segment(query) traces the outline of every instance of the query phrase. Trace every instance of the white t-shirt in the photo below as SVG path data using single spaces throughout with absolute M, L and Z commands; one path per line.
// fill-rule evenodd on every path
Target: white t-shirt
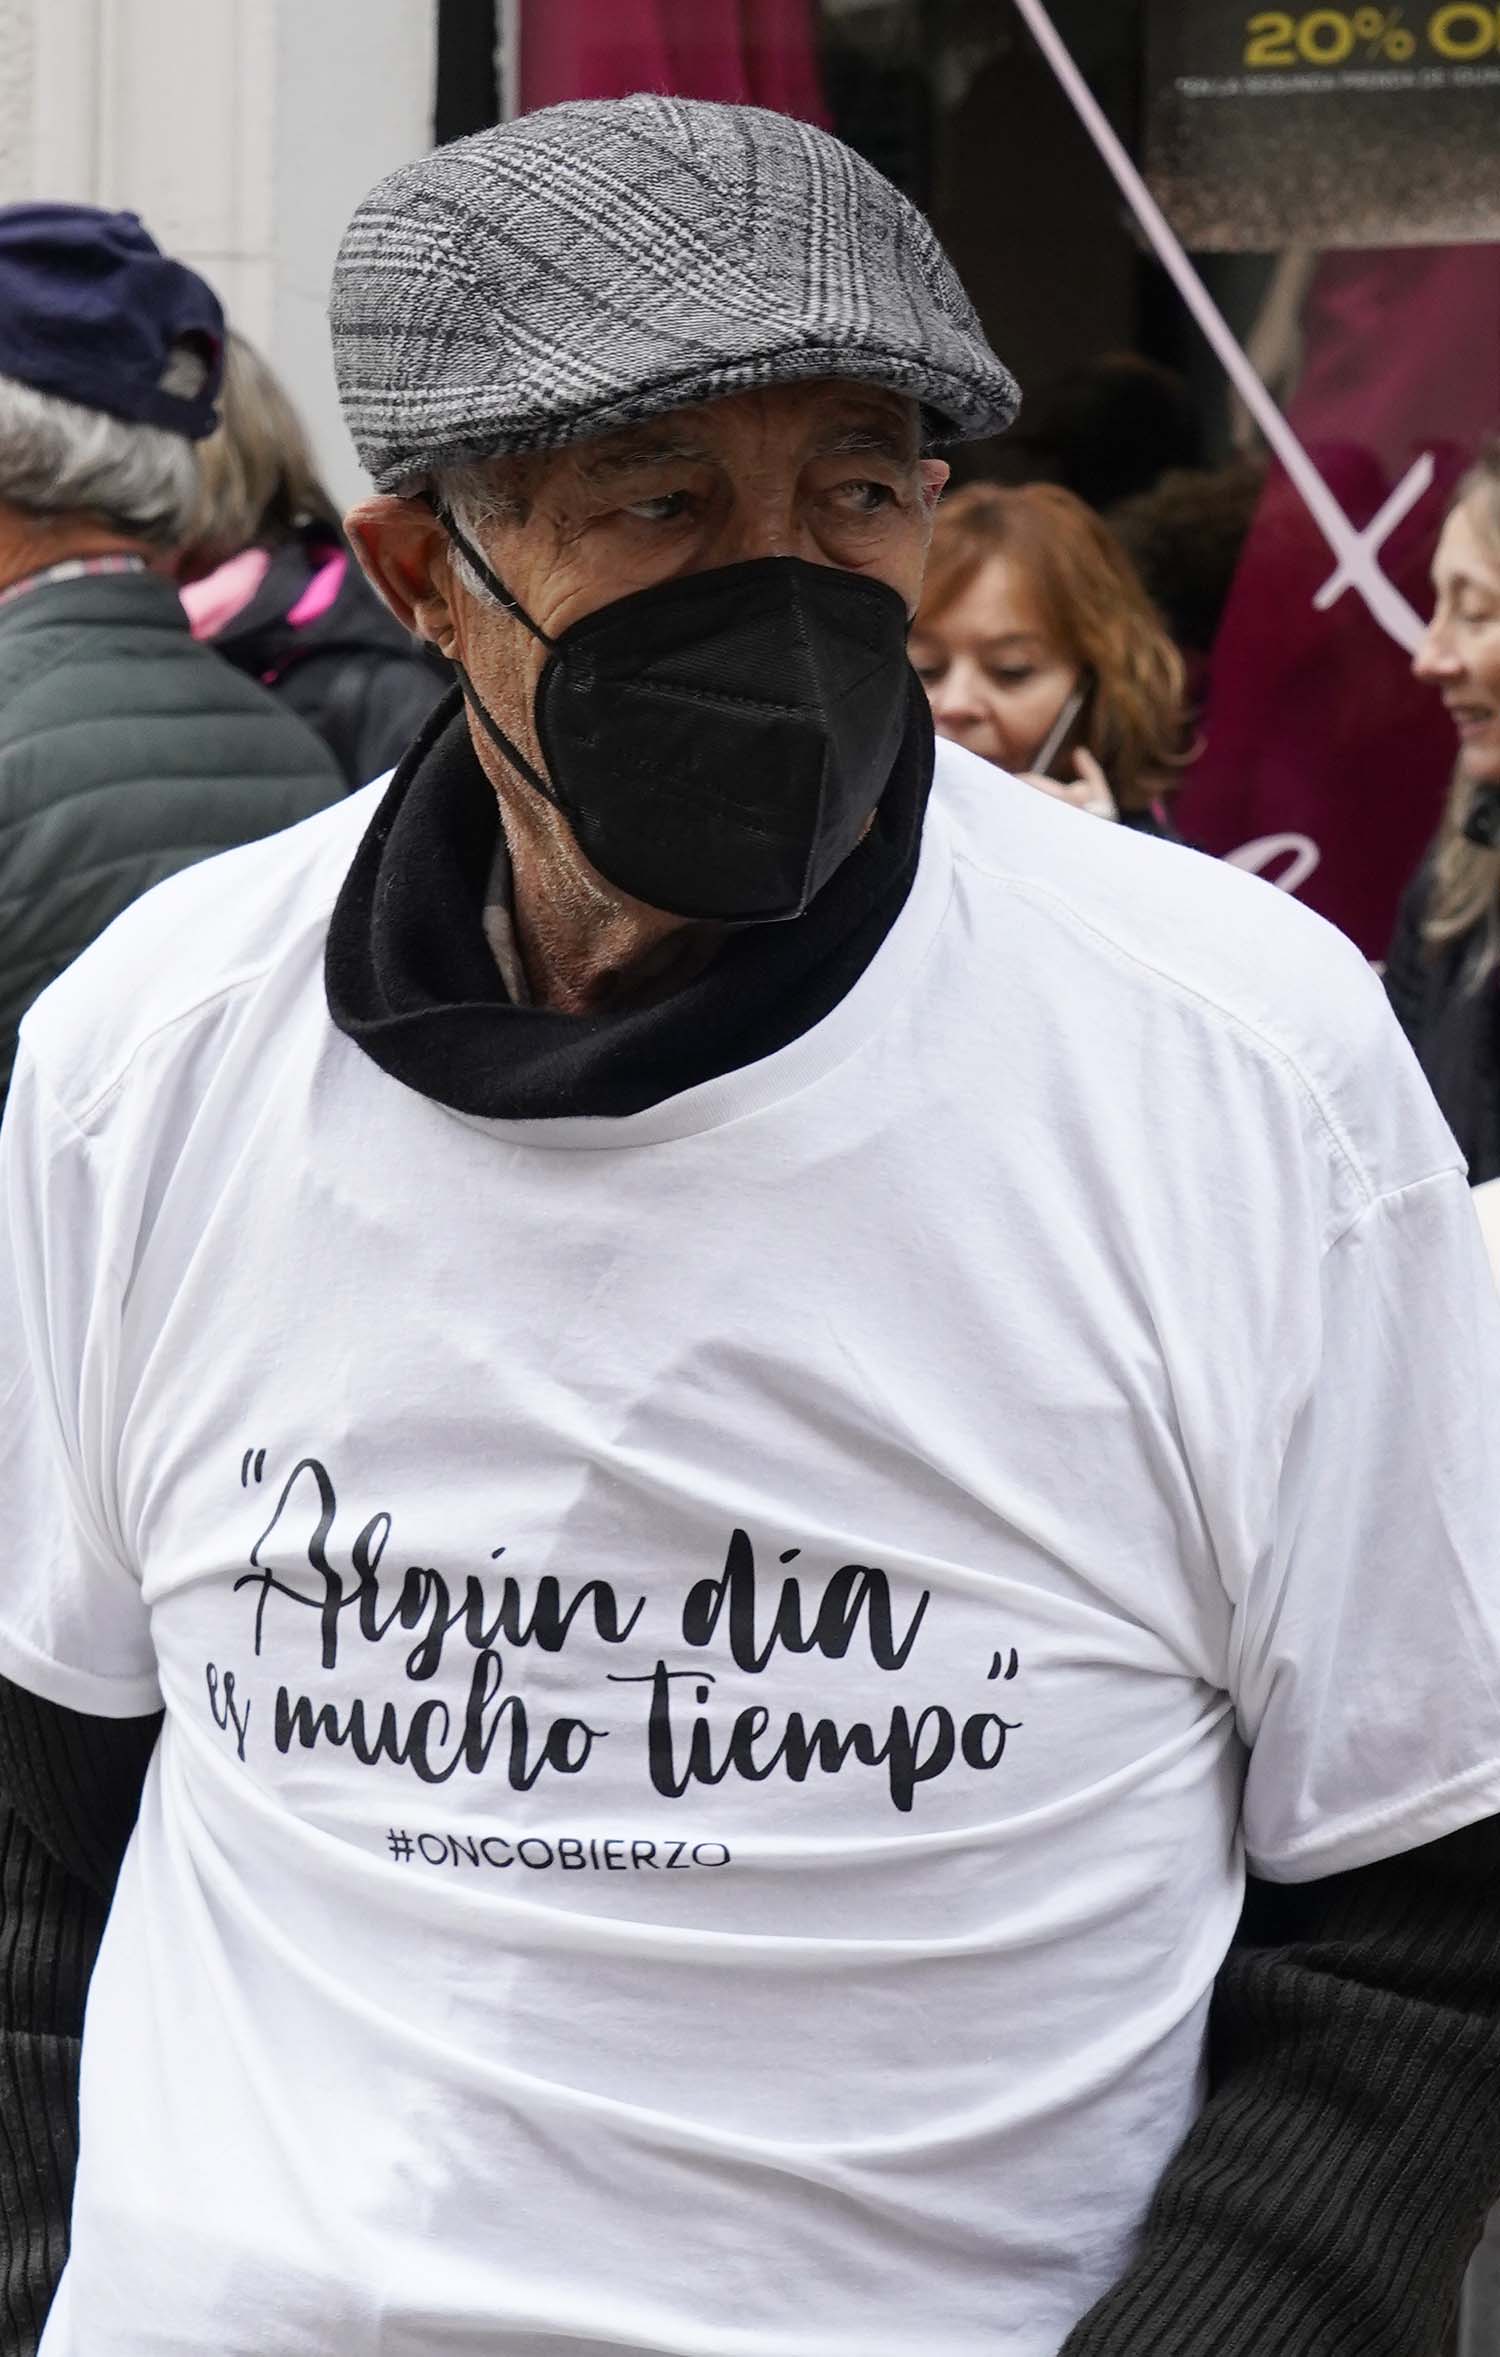
M 1262 1876 L 1313 1878 L 1422 1844 L 1500 1806 L 1498 1317 L 1456 1151 L 1361 959 L 1337 934 L 1254 878 L 1078 815 L 945 746 L 914 891 L 873 964 L 827 1020 L 778 1054 L 627 1119 L 464 1119 L 389 1079 L 331 1025 L 321 978 L 326 919 L 375 793 L 172 879 L 128 912 L 32 1011 L 5 1132 L 10 1255 L 0 1300 L 0 1669 L 81 1712 L 168 1712 L 89 2002 L 73 2250 L 44 2357 L 911 2357 L 1045 2357 L 1124 2266 L 1155 2183 L 1199 2105 L 1205 2009 L 1240 1903 L 1244 1851 Z

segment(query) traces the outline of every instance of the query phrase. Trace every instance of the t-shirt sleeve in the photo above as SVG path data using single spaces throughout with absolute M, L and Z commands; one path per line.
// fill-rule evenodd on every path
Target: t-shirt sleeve
M 1271 1534 L 1237 1609 L 1231 1680 L 1249 1753 L 1243 1820 L 1251 1869 L 1269 1879 L 1304 1881 L 1399 1854 L 1500 1809 L 1500 1308 L 1463 1174 L 1453 1168 L 1375 1198 L 1326 1251 L 1321 1270 L 1320 1358 L 1289 1430 Z
M 33 1694 L 80 1712 L 111 1717 L 144 1715 L 160 1705 L 149 1615 L 121 1538 L 113 1494 L 120 1360 L 120 1290 L 107 1242 L 107 1225 L 92 1145 L 49 1098 L 23 1045 L 0 1128 L 0 1672 Z

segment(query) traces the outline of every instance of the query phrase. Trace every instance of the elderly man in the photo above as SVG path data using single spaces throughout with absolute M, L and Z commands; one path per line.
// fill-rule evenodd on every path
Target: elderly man
M 11 1073 L 17 1023 L 28 1004 L 134 897 L 192 860 L 269 834 L 337 800 L 342 784 L 316 737 L 260 688 L 193 643 L 182 604 L 159 568 L 189 531 L 200 495 L 194 444 L 214 430 L 224 328 L 218 299 L 196 274 L 162 254 L 136 217 L 73 204 L 0 207 L 0 1006 L 0 1101 Z
M 87 1778 L 157 1742 L 89 1995 L 72 2252 L 42 2343 L 47 2357 L 668 2353 L 678 2357 L 1205 2357 L 1428 2350 L 1500 2169 L 1500 2026 L 1497 1330 L 1458 1157 L 1359 957 L 1311 916 L 1237 872 L 1093 823 L 933 741 L 903 650 L 942 468 L 929 443 L 1002 426 L 1015 395 L 921 219 L 824 134 L 754 111 L 644 99 L 547 111 L 423 160 L 366 201 L 340 256 L 333 323 L 345 403 L 379 493 L 351 521 L 371 578 L 463 682 L 389 781 L 299 831 L 163 885 L 33 1010 L 7 1126 L 0 1619 L 15 1857 L 45 1851 L 52 1907 L 108 1865 Z M 11 2168 L 13 2215 L 54 2122 L 39 2043 Z M 67 1916 L 77 1981 L 95 1918 Z

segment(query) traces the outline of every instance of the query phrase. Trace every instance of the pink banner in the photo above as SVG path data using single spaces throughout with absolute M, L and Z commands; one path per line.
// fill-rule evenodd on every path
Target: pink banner
M 1203 756 L 1190 773 L 1179 802 L 1180 825 L 1194 841 L 1277 875 L 1300 873 L 1299 895 L 1345 929 L 1371 957 L 1385 954 L 1399 894 L 1435 829 L 1454 758 L 1453 732 L 1434 693 L 1411 680 L 1408 658 L 1352 590 L 1322 613 L 1312 603 L 1333 568 L 1327 543 L 1281 468 L 1274 467 L 1240 565 L 1212 662 Z M 1435 482 L 1379 550 L 1380 568 L 1423 614 L 1431 608 L 1427 575 L 1442 512 L 1457 476 L 1500 420 L 1500 246 L 1332 253 L 1322 258 L 1303 310 L 1304 363 L 1288 421 L 1354 524 L 1364 527 L 1424 450 L 1436 458 Z M 1286 836 L 1297 840 L 1258 855 L 1250 848 Z

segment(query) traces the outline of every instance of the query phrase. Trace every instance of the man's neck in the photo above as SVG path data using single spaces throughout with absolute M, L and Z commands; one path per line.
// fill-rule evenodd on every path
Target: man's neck
M 573 859 L 547 855 L 533 838 L 506 823 L 511 855 L 513 924 L 533 1004 L 573 1015 L 657 1003 L 696 977 L 716 954 L 725 933 L 721 926 L 690 922 L 597 888 L 597 879 L 581 875 Z
M 152 552 L 140 540 L 123 534 L 94 519 L 78 516 L 51 518 L 33 516 L 0 501 L 0 592 L 55 564 L 106 555 L 136 555 L 148 560 Z

